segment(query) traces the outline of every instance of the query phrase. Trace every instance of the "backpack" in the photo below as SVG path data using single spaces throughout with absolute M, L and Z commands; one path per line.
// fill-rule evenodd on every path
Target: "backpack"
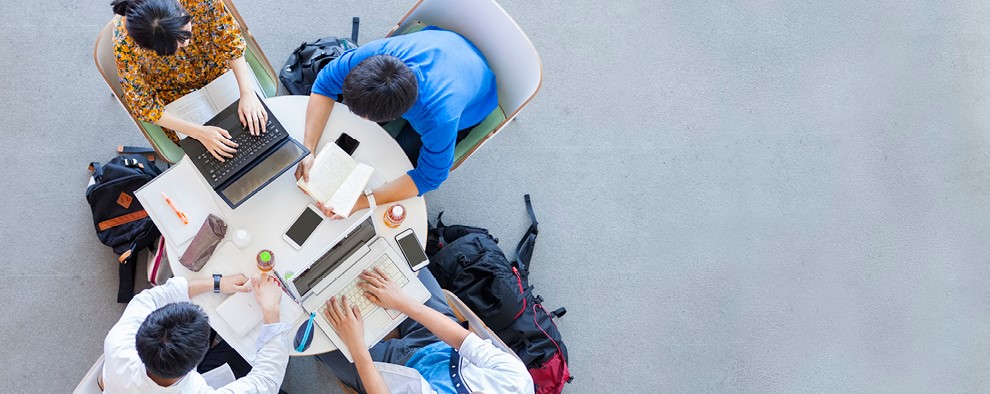
M 161 234 L 133 193 L 162 172 L 152 161 L 141 155 L 121 155 L 102 165 L 98 162 L 92 162 L 90 166 L 93 176 L 93 183 L 88 186 L 85 194 L 92 210 L 95 229 L 98 237 L 103 244 L 110 246 L 119 257 L 119 283 L 117 302 L 126 304 L 133 296 L 138 252 L 150 246 L 160 238 Z M 130 151 L 144 151 L 141 149 L 130 149 Z
M 324 66 L 341 55 L 348 50 L 358 47 L 357 42 L 359 26 L 359 17 L 353 17 L 351 40 L 331 36 L 303 43 L 291 53 L 279 74 L 279 78 L 290 95 L 309 95 L 317 76 Z
M 426 249 L 436 252 L 431 256 L 429 268 L 442 288 L 450 290 L 462 300 L 517 354 L 529 370 L 536 386 L 536 394 L 561 393 L 564 384 L 572 380 L 567 366 L 568 352 L 553 318 L 562 316 L 567 312 L 563 307 L 550 313 L 542 306 L 543 298 L 533 293 L 533 286 L 528 283 L 529 270 L 539 226 L 528 194 L 524 198 L 532 223 L 516 248 L 516 261 L 509 262 L 497 244 L 497 240 L 484 229 L 470 226 L 447 226 L 442 223 L 442 212 L 438 218 L 436 228 L 431 228 Z

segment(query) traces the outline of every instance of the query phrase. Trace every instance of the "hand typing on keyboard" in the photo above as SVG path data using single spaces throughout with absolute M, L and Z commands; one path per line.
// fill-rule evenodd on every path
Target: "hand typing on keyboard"
M 195 134 L 190 133 L 189 135 L 202 143 L 209 153 L 220 162 L 224 162 L 226 158 L 232 158 L 237 151 L 238 144 L 231 140 L 229 132 L 219 127 L 203 125 L 196 128 Z
M 335 295 L 328 301 L 324 310 L 324 316 L 330 323 L 332 327 L 344 342 L 348 349 L 366 349 L 364 341 L 364 323 L 359 308 L 348 304 L 348 296 L 343 296 L 338 299 Z
M 358 283 L 359 287 L 364 290 L 364 294 L 371 302 L 380 307 L 393 310 L 404 311 L 410 302 L 410 298 L 406 295 L 395 281 L 391 279 L 384 269 L 376 265 L 373 270 L 366 270 L 358 277 L 365 281 Z

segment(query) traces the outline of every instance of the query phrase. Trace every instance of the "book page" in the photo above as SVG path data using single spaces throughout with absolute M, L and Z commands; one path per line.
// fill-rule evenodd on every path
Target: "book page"
M 232 70 L 228 71 L 203 88 L 210 97 L 216 110 L 214 114 L 218 113 L 240 98 L 240 89 L 235 75 Z M 256 76 L 253 72 L 249 72 L 249 82 L 260 97 L 265 98 Z
M 195 124 L 202 125 L 211 119 L 218 112 L 207 94 L 203 90 L 198 90 L 184 96 L 181 98 L 165 106 L 164 111 L 169 113 L 179 118 Z
M 354 205 L 363 192 L 374 171 L 372 167 L 362 163 L 358 163 L 354 169 L 346 179 L 330 198 L 325 205 L 332 207 L 339 216 L 346 218 L 352 210 Z
M 310 170 L 308 183 L 301 178 L 296 183 L 315 200 L 326 203 L 344 183 L 357 166 L 358 163 L 334 143 L 327 143 L 317 156 Z
M 165 106 L 165 111 L 184 120 L 200 125 L 204 124 L 221 111 L 240 98 L 240 90 L 232 70 L 228 71 L 202 88 L 188 94 Z M 253 72 L 249 72 L 251 83 L 260 97 L 264 97 L 260 84 Z

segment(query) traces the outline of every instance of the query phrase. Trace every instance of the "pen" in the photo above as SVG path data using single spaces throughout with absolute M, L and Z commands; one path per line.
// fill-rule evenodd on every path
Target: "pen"
M 186 215 L 176 207 L 170 198 L 163 192 L 162 191 L 162 195 L 165 199 L 165 200 L 175 213 L 176 213 L 180 220 L 182 220 L 183 224 L 189 224 L 188 219 Z

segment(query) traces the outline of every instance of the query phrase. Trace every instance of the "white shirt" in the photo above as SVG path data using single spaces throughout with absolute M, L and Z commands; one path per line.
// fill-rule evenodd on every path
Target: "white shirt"
M 108 334 L 104 343 L 105 361 L 103 373 L 104 393 L 277 393 L 282 383 L 288 362 L 289 340 L 286 334 L 288 324 L 267 324 L 263 326 L 258 342 L 259 350 L 252 369 L 248 375 L 216 390 L 209 386 L 202 376 L 194 370 L 170 387 L 161 387 L 149 378 L 136 350 L 135 339 L 139 327 L 150 313 L 170 303 L 189 301 L 187 279 L 174 276 L 163 285 L 146 290 L 135 296 L 125 310 L 121 318 Z
M 469 333 L 458 351 L 461 357 L 458 369 L 468 392 L 533 394 L 534 390 L 534 381 L 523 363 L 512 355 L 493 345 L 490 340 L 483 340 L 473 333 Z M 376 367 L 393 393 L 435 393 L 419 373 L 412 368 L 375 362 Z

